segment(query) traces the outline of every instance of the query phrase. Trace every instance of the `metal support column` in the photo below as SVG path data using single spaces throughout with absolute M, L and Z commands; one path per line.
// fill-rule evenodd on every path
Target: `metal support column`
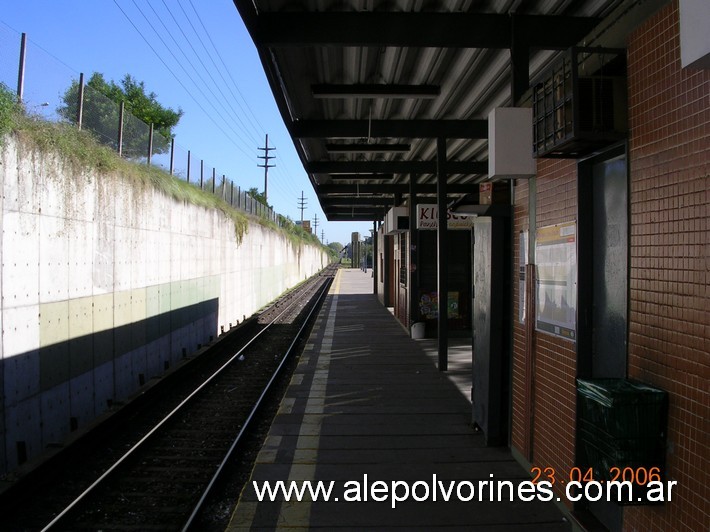
M 419 296 L 418 267 L 418 250 L 419 252 L 418 232 L 416 227 L 417 209 L 417 175 L 411 173 L 409 184 L 409 226 L 410 244 L 409 257 L 408 290 L 409 296 L 408 307 L 409 325 L 419 320 L 418 305 Z
M 448 255 L 447 215 L 446 150 L 446 138 L 437 138 L 437 216 L 438 220 L 437 233 L 437 265 L 438 281 L 437 285 L 438 301 L 438 363 L 439 371 L 447 371 L 448 367 L 448 310 L 447 306 L 448 296 L 448 265 L 447 261 Z
M 378 280 L 377 274 L 378 268 L 377 263 L 378 253 L 377 238 L 378 236 L 377 221 L 373 219 L 372 249 L 372 266 L 373 288 L 373 294 L 377 295 L 378 291 L 377 278 Z

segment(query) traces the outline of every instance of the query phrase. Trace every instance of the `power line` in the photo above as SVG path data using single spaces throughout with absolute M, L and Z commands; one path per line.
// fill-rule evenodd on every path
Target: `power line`
M 206 65 L 193 45 L 191 40 L 186 34 L 179 22 L 172 12 L 170 8 L 164 0 L 160 0 L 168 12 L 203 68 L 214 85 L 220 93 L 224 101 L 232 112 L 237 121 L 241 124 L 242 130 L 247 136 L 251 136 L 252 132 L 248 131 L 247 126 L 236 110 L 231 104 L 231 100 L 225 95 L 221 88 L 223 85 L 231 91 L 215 62 L 212 58 L 212 56 L 207 50 L 200 36 L 196 31 L 194 26 L 181 5 L 179 5 L 182 12 L 210 61 L 214 67 L 214 71 L 221 77 L 223 84 L 218 83 L 212 75 L 212 71 Z M 233 99 L 239 103 L 232 92 Z
M 212 99 L 208 98 L 202 90 L 201 85 L 196 82 L 181 62 L 175 55 L 172 50 L 167 44 L 150 20 L 136 2 L 135 0 L 131 0 L 138 11 L 143 17 L 149 26 L 171 56 L 204 98 L 224 121 L 228 128 L 243 142 L 245 141 L 241 136 L 227 121 L 224 117 L 225 113 L 217 109 Z M 185 53 L 164 24 L 161 17 L 159 16 L 150 3 L 148 5 L 154 13 L 175 43 L 177 47 L 186 59 L 197 75 L 199 75 L 191 61 L 190 62 Z M 209 86 L 205 85 L 216 101 L 219 99 Z M 245 155 L 249 156 L 247 151 L 238 146 Z M 155 49 L 150 47 L 156 54 Z
M 172 6 L 161 0 L 171 19 L 178 27 L 181 37 L 188 41 L 191 52 L 176 38 L 178 34 L 172 26 L 163 23 L 166 14 L 149 4 L 152 14 L 161 20 L 161 29 L 148 17 L 146 11 L 133 1 L 135 7 L 156 36 L 185 74 L 178 76 L 164 57 L 164 51 L 159 52 L 157 47 L 151 43 L 131 17 L 136 15 L 131 15 L 114 0 L 115 4 L 159 60 L 205 115 L 230 142 L 250 160 L 253 156 L 253 132 L 260 136 L 259 127 L 263 128 L 253 111 L 254 106 L 249 104 L 240 90 L 192 0 L 188 0 L 192 9 L 189 14 L 181 0 L 177 1 L 183 16 L 179 16 Z M 298 195 L 294 177 L 297 172 L 290 172 L 283 159 L 276 167 L 277 175 L 284 178 L 272 180 L 271 187 L 285 197 Z M 173 42 L 178 49 L 174 52 L 181 54 L 182 60 L 178 59 L 171 49 Z M 162 32 L 170 33 L 171 45 L 167 44 Z M 265 168 L 265 193 L 267 192 L 268 180 Z M 188 80 L 196 87 L 190 90 L 186 85 Z M 208 68 L 205 54 L 209 59 L 210 65 Z M 185 69 L 191 67 L 192 74 Z M 230 122 L 230 116 L 237 117 Z M 217 86 L 216 90 L 212 90 L 212 85 Z M 197 38 L 199 45 L 193 42 Z M 216 77 L 212 71 L 217 70 Z M 190 30 L 185 24 L 187 20 Z M 248 150 L 243 147 L 249 145 Z M 203 83 L 210 79 L 208 84 Z
M 155 55 L 185 91 L 205 114 L 226 137 L 229 138 L 229 134 L 218 124 L 214 120 L 210 114 L 205 109 L 184 84 L 181 79 L 177 76 L 160 55 L 127 14 L 115 0 L 113 0 L 115 4 L 124 16 L 153 52 Z M 230 141 L 235 142 L 231 138 Z
M 217 56 L 222 64 L 228 76 L 232 81 L 237 92 L 242 98 L 248 112 L 254 119 L 259 126 L 262 132 L 266 129 L 259 123 L 258 119 L 254 114 L 251 108 L 239 89 L 238 85 L 232 76 L 230 70 L 226 65 L 218 49 L 214 44 L 200 16 L 191 0 L 188 0 L 194 12 L 214 50 Z M 179 0 L 177 4 L 181 5 Z

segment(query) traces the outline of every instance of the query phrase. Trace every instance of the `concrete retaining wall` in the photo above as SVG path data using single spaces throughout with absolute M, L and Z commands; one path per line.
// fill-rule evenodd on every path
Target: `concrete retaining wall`
M 87 424 L 113 403 L 124 400 L 149 379 L 160 375 L 186 353 L 190 353 L 256 310 L 327 265 L 327 255 L 314 246 L 296 246 L 280 234 L 252 222 L 240 243 L 236 238 L 234 223 L 220 212 L 177 201 L 147 185 L 133 183 L 120 176 L 96 175 L 75 169 L 54 156 L 27 149 L 12 138 L 0 150 L 1 209 L 0 230 L 2 237 L 1 253 L 0 431 L 0 473 L 13 470 L 23 461 L 40 455 L 47 447 L 63 441 L 71 432 Z

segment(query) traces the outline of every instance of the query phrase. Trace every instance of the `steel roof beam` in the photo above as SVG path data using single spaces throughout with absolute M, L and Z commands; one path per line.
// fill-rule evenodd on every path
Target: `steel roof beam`
M 322 207 L 336 207 L 359 206 L 379 206 L 392 205 L 394 201 L 394 195 L 388 195 L 390 196 L 372 197 L 362 197 L 344 196 L 346 197 L 331 196 L 320 198 L 320 203 Z
M 383 219 L 384 215 L 380 213 L 361 214 L 353 215 L 345 213 L 340 213 L 336 214 L 326 214 L 328 221 L 359 221 L 366 222 L 379 221 Z
M 292 122 L 288 127 L 289 131 L 293 138 L 363 138 L 367 137 L 376 138 L 436 138 L 443 137 L 453 139 L 488 139 L 488 125 L 486 119 L 463 120 L 426 120 L 300 120 Z
M 336 194 L 349 194 L 353 195 L 364 194 L 398 194 L 407 195 L 409 192 L 409 184 L 334 184 L 318 185 L 316 191 L 321 198 L 323 194 L 331 195 Z M 448 184 L 447 189 L 448 194 L 467 193 L 478 192 L 478 184 Z M 428 194 L 436 194 L 436 184 L 417 184 L 417 196 Z
M 406 161 L 312 161 L 304 164 L 307 174 L 368 173 L 433 174 L 437 172 L 437 161 Z M 446 174 L 468 174 L 479 175 L 488 173 L 488 161 L 446 161 Z
M 432 99 L 440 96 L 441 90 L 439 86 L 431 85 L 382 84 L 313 84 L 311 88 L 314 98 L 327 99 L 370 98 L 413 99 Z
M 382 173 L 372 174 L 367 173 L 365 174 L 335 174 L 330 176 L 331 179 L 352 180 L 390 180 L 394 178 L 394 175 L 390 173 L 388 174 L 380 174 Z
M 510 48 L 513 38 L 513 24 L 516 32 L 523 32 L 532 48 L 549 49 L 565 48 L 573 45 L 601 21 L 596 18 L 586 17 L 468 13 L 396 12 L 289 12 L 278 13 L 263 12 L 255 16 L 252 36 L 257 43 L 268 47 L 291 46 L 323 46 L 328 45 L 456 48 Z

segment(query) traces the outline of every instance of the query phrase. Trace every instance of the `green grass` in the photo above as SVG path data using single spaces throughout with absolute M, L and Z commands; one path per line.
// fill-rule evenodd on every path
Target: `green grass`
M 0 146 L 8 133 L 14 130 L 16 126 L 16 120 L 22 113 L 15 96 L 4 84 L 0 83 Z
M 296 246 L 306 244 L 319 246 L 330 253 L 330 248 L 322 245 L 315 235 L 306 232 L 287 218 L 279 216 L 283 227 L 262 217 L 251 216 L 231 206 L 220 198 L 180 179 L 159 168 L 122 159 L 115 151 L 101 144 L 88 132 L 80 131 L 71 124 L 49 122 L 27 115 L 17 103 L 14 94 L 0 84 L 0 144 L 11 134 L 15 134 L 21 144 L 44 153 L 55 153 L 76 172 L 91 171 L 99 174 L 118 175 L 140 186 L 150 186 L 177 200 L 220 211 L 234 222 L 236 239 L 239 243 L 247 231 L 250 219 L 284 235 Z

